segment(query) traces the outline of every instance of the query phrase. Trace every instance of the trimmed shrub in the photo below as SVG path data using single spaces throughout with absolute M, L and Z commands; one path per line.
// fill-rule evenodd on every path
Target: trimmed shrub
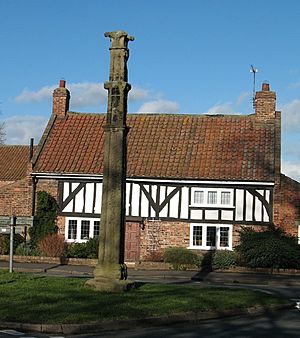
M 37 248 L 32 248 L 29 243 L 23 242 L 25 243 L 21 243 L 16 249 L 15 254 L 21 256 L 41 256 L 41 254 Z
M 29 244 L 28 244 L 24 242 L 20 244 L 16 249 L 15 254 L 21 256 L 32 256 L 32 250 Z
M 235 248 L 240 256 L 241 264 L 253 268 L 285 268 L 300 269 L 300 247 L 296 237 L 291 236 L 278 229 L 273 229 L 271 228 L 262 232 L 257 232 L 251 229 L 244 228 L 240 232 L 240 245 Z
M 173 269 L 176 270 L 185 270 L 189 268 L 199 268 L 201 265 L 202 260 L 203 256 L 200 256 L 188 249 L 181 247 L 167 247 L 164 254 L 164 259 L 166 263 L 170 263 L 171 264 Z
M 97 235 L 96 237 L 92 238 L 90 238 L 87 242 L 83 243 L 73 243 L 68 245 L 68 247 L 66 255 L 68 258 L 89 258 L 94 259 L 98 258 L 99 238 Z
M 0 237 L 0 254 L 5 255 L 9 254 L 10 248 L 10 235 L 6 234 L 1 234 Z M 14 249 L 13 249 L 15 253 L 16 248 L 22 243 L 24 242 L 24 237 L 23 237 L 19 234 L 15 234 L 14 237 L 13 245 Z
M 86 250 L 86 246 L 85 243 L 70 243 L 72 244 L 68 244 L 66 255 L 69 258 L 87 258 Z
M 217 270 L 220 269 L 225 270 L 237 265 L 237 254 L 235 251 L 223 250 L 219 250 L 215 251 L 212 257 L 212 266 L 213 270 Z
M 87 258 L 95 259 L 98 258 L 99 244 L 99 236 L 95 236 L 97 237 L 91 238 L 84 244 L 86 244 L 86 248 Z
M 56 219 L 57 215 L 58 207 L 56 200 L 48 193 L 44 191 L 37 192 L 37 194 L 36 224 L 34 226 L 29 228 L 30 242 L 32 247 L 36 247 L 37 243 L 42 239 L 48 234 L 57 233 L 58 228 L 56 224 Z
M 37 247 L 42 256 L 51 257 L 63 257 L 66 251 L 66 244 L 63 236 L 56 234 L 47 234 L 43 239 L 38 242 Z

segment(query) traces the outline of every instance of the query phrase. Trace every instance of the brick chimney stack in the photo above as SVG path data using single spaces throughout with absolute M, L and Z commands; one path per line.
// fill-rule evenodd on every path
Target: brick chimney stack
M 275 119 L 276 107 L 276 93 L 272 91 L 270 91 L 270 87 L 268 83 L 264 82 L 262 85 L 262 90 L 257 92 L 256 91 L 255 100 L 255 113 L 258 119 L 262 121 L 269 121 Z
M 64 117 L 68 111 L 69 109 L 70 94 L 69 90 L 65 87 L 66 81 L 64 80 L 60 80 L 59 87 L 54 90 L 53 95 L 53 114 L 57 116 L 61 116 Z

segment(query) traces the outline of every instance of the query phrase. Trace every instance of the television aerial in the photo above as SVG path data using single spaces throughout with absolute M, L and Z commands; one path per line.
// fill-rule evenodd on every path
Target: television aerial
M 253 98 L 252 96 L 253 107 L 255 110 L 255 95 L 256 79 L 256 74 L 258 71 L 257 67 L 256 69 L 253 65 L 251 65 L 250 72 L 253 73 Z

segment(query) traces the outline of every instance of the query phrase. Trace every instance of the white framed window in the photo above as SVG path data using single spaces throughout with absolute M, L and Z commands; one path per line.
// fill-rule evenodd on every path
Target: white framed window
M 93 237 L 100 236 L 100 221 L 94 221 L 94 224 Z
M 201 249 L 205 250 L 218 249 L 223 249 L 232 250 L 232 225 L 222 224 L 213 224 L 192 223 L 190 226 L 190 244 L 189 248 L 194 249 Z
M 67 238 L 71 240 L 75 240 L 77 236 L 77 220 L 69 220 L 68 224 L 68 228 L 66 232 L 68 235 L 68 237 Z
M 81 232 L 80 239 L 83 240 L 87 240 L 89 239 L 90 231 L 90 221 L 88 220 L 82 220 L 81 223 Z
M 100 232 L 100 220 L 98 219 L 90 218 L 70 217 L 66 217 L 65 226 L 65 238 L 67 242 L 78 242 L 80 243 L 85 242 L 90 238 L 92 238 L 96 236 L 99 236 Z
M 197 204 L 203 204 L 204 202 L 204 191 L 202 190 L 195 190 L 194 193 L 194 203 Z
M 226 189 L 204 188 L 192 188 L 192 206 L 215 206 L 224 208 L 225 207 L 232 207 L 233 205 L 233 189 Z

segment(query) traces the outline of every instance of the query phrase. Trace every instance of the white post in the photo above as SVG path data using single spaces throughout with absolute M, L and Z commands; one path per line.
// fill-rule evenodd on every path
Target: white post
M 13 271 L 13 248 L 14 234 L 14 230 L 16 223 L 16 217 L 14 216 L 11 217 L 10 232 L 10 246 L 9 263 L 9 272 L 12 273 Z

